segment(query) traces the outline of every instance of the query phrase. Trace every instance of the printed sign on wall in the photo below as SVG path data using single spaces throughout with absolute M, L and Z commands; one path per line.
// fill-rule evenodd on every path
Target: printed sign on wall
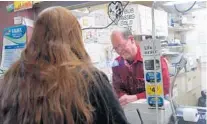
M 136 5 L 128 5 L 125 9 L 123 13 L 123 15 L 120 19 L 118 23 L 119 26 L 122 27 L 128 28 L 128 29 L 132 31 L 133 34 L 135 34 L 139 33 L 138 24 L 139 23 L 138 20 L 138 16 L 136 16 L 137 14 L 137 10 L 138 6 Z
M 32 8 L 33 6 L 33 2 L 31 1 L 14 1 L 14 10 L 15 12 L 18 11 Z
M 1 68 L 5 70 L 6 70 L 16 61 L 20 58 L 22 50 L 25 48 L 26 41 L 26 37 L 27 27 L 24 25 L 19 25 L 21 26 L 17 26 L 6 28 L 4 29 L 3 36 L 3 46 L 2 57 Z
M 164 96 L 163 85 L 161 62 L 160 63 L 161 53 L 161 45 L 159 40 L 155 40 L 155 50 L 153 50 L 153 42 L 148 40 L 141 42 L 142 43 L 140 45 L 144 62 L 143 64 L 144 68 L 144 70 L 145 86 L 147 99 L 149 105 L 153 107 L 157 106 L 156 105 L 156 101 L 158 102 L 158 106 L 160 107 L 164 105 Z M 156 85 L 155 83 L 156 80 Z M 157 100 L 156 98 L 157 95 Z

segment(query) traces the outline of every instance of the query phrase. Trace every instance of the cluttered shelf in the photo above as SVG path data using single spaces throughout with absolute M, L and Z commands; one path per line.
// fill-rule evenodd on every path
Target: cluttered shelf
M 172 55 L 170 56 L 174 55 L 175 55 L 175 56 L 180 54 L 183 53 L 184 49 L 185 46 L 181 44 L 172 45 L 168 44 L 164 45 L 162 47 L 162 55 Z
M 175 31 L 179 32 L 192 30 L 195 28 L 193 27 L 182 27 L 180 26 L 176 27 L 168 26 L 168 30 L 171 31 Z

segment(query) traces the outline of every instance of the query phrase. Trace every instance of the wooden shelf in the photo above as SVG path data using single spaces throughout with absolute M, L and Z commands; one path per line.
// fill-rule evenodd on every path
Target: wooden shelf
M 165 46 L 168 48 L 183 48 L 185 46 Z
M 162 54 L 163 55 L 170 55 L 175 56 L 180 54 L 180 52 L 175 52 L 165 51 L 167 52 L 163 51 Z

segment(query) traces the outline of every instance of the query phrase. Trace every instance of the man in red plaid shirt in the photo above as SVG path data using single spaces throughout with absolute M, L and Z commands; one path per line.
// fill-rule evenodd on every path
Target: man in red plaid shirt
M 139 45 L 138 46 L 132 34 L 129 30 L 125 29 L 124 29 L 122 30 L 113 31 L 111 37 L 113 48 L 120 56 L 115 59 L 114 66 L 112 67 L 113 73 L 113 87 L 119 98 L 121 105 L 125 105 L 129 103 L 137 100 L 142 98 L 146 98 L 145 89 L 144 77 L 143 62 Z M 163 57 L 161 57 L 162 73 L 163 84 L 164 92 L 165 95 L 169 93 L 169 82 L 170 80 L 168 72 L 168 68 L 167 63 Z

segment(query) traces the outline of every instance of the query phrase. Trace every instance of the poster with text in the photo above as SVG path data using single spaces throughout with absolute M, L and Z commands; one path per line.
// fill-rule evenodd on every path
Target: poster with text
M 20 58 L 22 50 L 25 48 L 26 41 L 26 37 L 27 27 L 23 25 L 19 25 L 21 26 L 17 26 L 6 28 L 4 29 L 3 36 L 3 49 L 2 54 L 1 69 L 6 70 L 16 61 Z
M 151 107 L 155 107 L 157 102 L 159 107 L 162 107 L 164 104 L 164 98 L 163 83 L 162 74 L 161 59 L 160 61 L 161 55 L 161 45 L 159 40 L 155 40 L 154 46 L 153 43 L 151 40 L 147 40 L 142 42 L 141 42 L 140 46 L 141 48 L 143 59 L 144 72 L 145 84 L 146 94 L 148 103 Z
M 33 6 L 33 2 L 31 1 L 14 1 L 14 9 L 15 13 L 17 11 L 19 11 L 32 8 Z

